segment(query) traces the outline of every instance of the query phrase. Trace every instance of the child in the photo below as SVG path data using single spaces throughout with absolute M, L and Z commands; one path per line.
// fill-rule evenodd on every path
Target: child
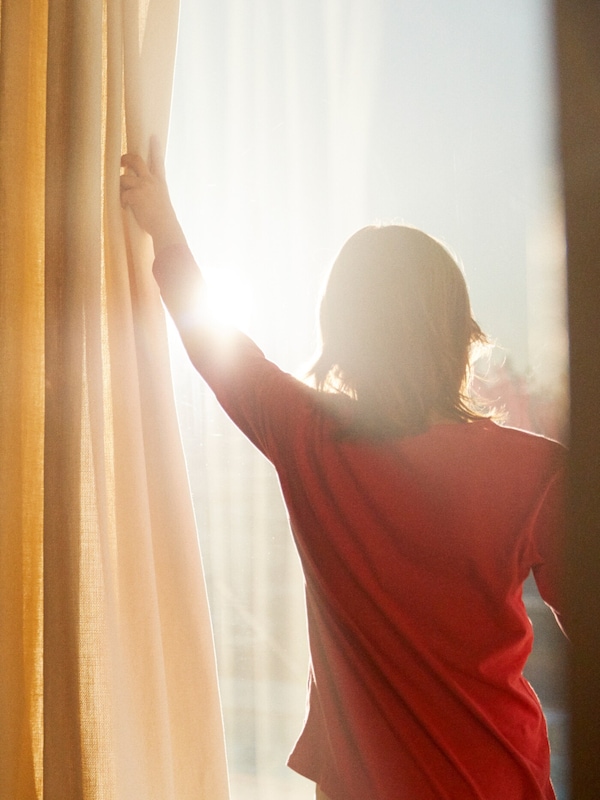
M 351 236 L 336 260 L 321 304 L 322 351 L 313 368 L 316 390 L 281 372 L 243 333 L 231 332 L 225 345 L 197 302 L 205 287 L 170 203 L 161 157 L 153 141 L 149 166 L 137 155 L 124 155 L 120 197 L 155 243 L 154 275 L 191 359 L 231 418 L 276 467 L 305 577 L 310 650 L 308 713 L 288 765 L 317 783 L 317 796 L 334 800 L 552 800 L 547 732 L 539 701 L 521 673 L 532 645 L 532 630 L 521 599 L 522 585 L 532 569 L 543 599 L 558 613 L 564 450 L 558 443 L 520 431 L 501 427 L 477 413 L 466 394 L 471 349 L 485 338 L 472 316 L 464 277 L 448 250 L 425 233 L 405 226 L 368 227 Z

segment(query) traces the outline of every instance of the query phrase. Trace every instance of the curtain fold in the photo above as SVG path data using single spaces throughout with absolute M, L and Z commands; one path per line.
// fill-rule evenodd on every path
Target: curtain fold
M 43 474 L 40 468 L 43 456 L 44 418 L 44 302 L 43 279 L 46 47 L 47 13 L 46 3 L 23 3 L 18 0 L 2 0 L 0 22 L 0 359 L 2 374 L 0 381 L 0 727 L 0 797 L 26 799 L 40 797 L 42 758 L 42 568 Z
M 126 149 L 146 154 L 150 133 L 166 139 L 178 17 L 178 0 L 49 0 L 48 4 L 2 0 L 0 21 L 2 37 L 2 289 L 2 347 L 9 370 L 2 392 L 2 419 L 9 436 L 2 449 L 2 631 L 2 668 L 11 680 L 2 682 L 1 797 L 87 800 L 227 798 L 228 788 L 211 630 L 193 513 L 173 402 L 164 315 L 151 272 L 152 254 L 148 239 L 120 209 L 118 194 L 119 158 Z M 18 204 L 12 204 L 13 185 L 19 184 Z

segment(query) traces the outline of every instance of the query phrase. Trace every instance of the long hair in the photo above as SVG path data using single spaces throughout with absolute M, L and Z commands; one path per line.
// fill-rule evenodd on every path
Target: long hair
M 318 390 L 345 394 L 356 400 L 352 426 L 345 432 L 378 435 L 408 435 L 424 432 L 435 419 L 470 421 L 480 416 L 468 393 L 471 353 L 475 344 L 486 342 L 486 337 L 472 316 L 467 288 L 461 269 L 447 248 L 438 241 L 418 229 L 401 224 L 363 227 L 346 242 L 333 265 L 320 305 L 321 350 L 310 371 Z

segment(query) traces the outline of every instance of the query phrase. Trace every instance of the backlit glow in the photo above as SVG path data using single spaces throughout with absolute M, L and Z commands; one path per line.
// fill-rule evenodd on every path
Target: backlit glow
M 206 308 L 207 312 L 216 323 L 222 325 L 233 326 L 247 332 L 252 324 L 254 316 L 254 306 L 252 290 L 249 282 L 240 270 L 233 267 L 213 267 L 205 270 L 208 289 Z

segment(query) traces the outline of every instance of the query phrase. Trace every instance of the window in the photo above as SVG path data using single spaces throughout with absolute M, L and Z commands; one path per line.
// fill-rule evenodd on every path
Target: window
M 226 303 L 271 359 L 293 372 L 309 359 L 315 344 L 315 308 L 321 282 L 338 248 L 353 230 L 376 219 L 402 219 L 448 241 L 464 262 L 476 317 L 499 345 L 487 383 L 491 395 L 508 405 L 508 422 L 559 437 L 564 435 L 566 366 L 561 215 L 556 176 L 548 1 L 528 0 L 510 9 L 500 0 L 484 4 L 355 0 L 344 4 L 314 0 L 209 3 L 205 0 L 183 0 L 168 164 L 172 194 L 191 245 L 208 276 L 226 276 Z M 173 342 L 174 377 L 213 618 L 234 800 L 312 797 L 313 785 L 285 768 L 285 759 L 302 724 L 307 661 L 302 579 L 273 469 L 231 425 Z M 561 634 L 530 585 L 525 600 L 536 631 L 536 645 L 527 671 L 546 708 L 553 747 L 553 776 L 559 798 L 566 798 L 566 753 Z

